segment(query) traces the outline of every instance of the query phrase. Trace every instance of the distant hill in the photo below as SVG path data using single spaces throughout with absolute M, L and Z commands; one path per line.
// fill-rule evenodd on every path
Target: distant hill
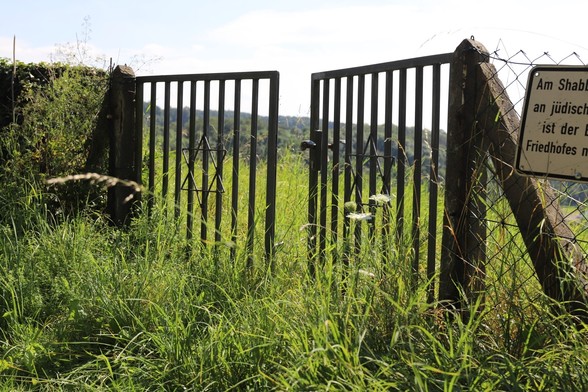
M 280 115 L 278 119 L 278 147 L 283 150 L 300 151 L 300 143 L 304 140 L 309 138 L 310 132 L 310 117 L 305 117 Z M 232 133 L 234 128 L 234 112 L 225 110 L 223 136 L 226 149 L 230 151 L 232 147 Z M 265 156 L 265 141 L 267 137 L 268 116 L 258 116 L 258 126 L 259 142 L 257 147 L 259 156 Z M 241 139 L 241 145 L 248 146 L 247 136 L 251 127 L 251 113 L 241 113 L 239 129 L 242 130 Z M 414 127 L 406 127 L 406 153 L 409 164 L 412 164 L 414 156 Z M 210 118 L 209 141 L 214 142 L 218 137 L 218 111 L 210 111 Z M 170 148 L 175 148 L 177 116 L 177 110 L 173 108 L 170 112 L 169 124 L 170 130 Z M 431 156 L 430 139 L 430 130 L 425 129 L 423 137 L 424 141 L 422 155 L 424 165 L 428 165 Z M 187 136 L 190 124 L 189 108 L 185 107 L 182 113 L 182 128 L 184 136 L 183 147 L 187 147 Z M 446 131 L 441 131 L 440 136 L 440 169 L 445 167 L 446 154 L 445 150 L 446 140 Z M 156 107 L 156 134 L 163 135 L 164 115 L 162 108 Z M 203 127 L 203 110 L 196 110 L 196 135 L 198 141 L 201 136 Z M 377 148 L 379 152 L 384 152 L 384 126 L 379 124 Z M 393 124 L 393 139 L 398 136 L 398 126 Z M 393 142 L 393 156 L 398 157 L 397 144 Z M 365 125 L 364 131 L 366 138 L 368 133 L 369 125 Z M 149 116 L 149 108 L 145 103 L 145 113 Z M 150 123 L 147 117 L 144 122 L 145 127 Z M 346 124 L 341 124 L 343 134 Z M 340 139 L 345 140 L 344 133 Z

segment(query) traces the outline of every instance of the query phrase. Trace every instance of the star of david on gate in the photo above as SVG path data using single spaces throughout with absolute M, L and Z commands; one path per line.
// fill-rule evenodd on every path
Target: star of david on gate
M 349 157 L 357 157 L 362 159 L 362 167 L 369 159 L 375 158 L 376 168 L 380 177 L 383 182 L 381 193 L 388 195 L 390 194 L 389 181 L 390 173 L 385 173 L 379 160 L 391 159 L 391 167 L 395 162 L 395 156 L 379 155 L 378 152 L 377 145 L 370 134 L 364 146 L 363 152 L 356 154 L 350 154 Z M 358 176 L 353 167 L 350 163 L 346 163 L 351 166 L 351 172 L 353 180 L 350 189 L 350 194 L 353 194 L 357 186 L 357 180 Z M 374 155 L 367 153 L 368 149 L 373 146 Z
M 196 148 L 182 148 L 182 154 L 189 169 L 188 173 L 182 183 L 182 190 L 195 190 L 200 204 L 202 204 L 201 194 L 216 193 L 224 193 L 225 189 L 222 178 L 218 172 L 218 164 L 223 162 L 227 152 L 223 145 L 219 145 L 215 148 L 211 148 L 207 136 L 202 136 Z M 194 175 L 194 163 L 201 152 L 202 154 L 201 160 L 205 162 L 205 157 L 212 165 L 214 173 L 205 188 L 204 183 L 199 186 Z M 207 170 L 205 173 L 204 168 L 202 170 L 203 177 L 209 174 Z

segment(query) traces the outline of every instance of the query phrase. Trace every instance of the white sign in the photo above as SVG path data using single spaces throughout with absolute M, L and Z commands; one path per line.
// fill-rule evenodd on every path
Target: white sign
M 578 66 L 536 66 L 530 71 L 528 80 L 515 166 L 516 170 L 524 174 L 559 179 L 568 179 L 578 181 L 588 181 L 588 67 Z

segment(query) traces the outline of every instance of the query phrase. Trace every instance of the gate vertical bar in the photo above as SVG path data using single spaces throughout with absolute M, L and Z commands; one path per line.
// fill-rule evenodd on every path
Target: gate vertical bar
M 422 159 L 422 154 L 423 114 L 423 67 L 421 66 L 416 68 L 415 93 L 415 117 L 413 165 L 413 188 L 412 223 L 412 246 L 414 256 L 412 266 L 416 285 L 419 271 L 420 247 L 420 217 L 421 195 Z
M 319 252 L 324 258 L 326 247 L 327 233 L 327 215 L 328 207 L 327 203 L 328 195 L 328 172 L 327 168 L 328 163 L 329 115 L 330 91 L 330 80 L 328 79 L 323 80 L 322 99 L 322 135 L 320 157 L 321 162 L 320 187 L 320 199 L 319 240 Z
M 279 101 L 279 77 L 277 71 L 270 80 L 269 105 L 268 142 L 267 174 L 266 207 L 265 238 L 265 250 L 266 260 L 271 261 L 271 268 L 274 268 L 273 259 L 275 248 L 275 236 L 277 173 L 277 157 Z
M 378 107 L 378 94 L 379 80 L 378 73 L 373 73 L 371 76 L 371 94 L 370 105 L 371 109 L 370 122 L 370 143 L 369 184 L 369 196 L 375 195 L 377 192 L 377 171 L 378 159 L 377 155 Z M 369 226 L 369 236 L 372 241 L 375 234 L 376 220 L 376 201 L 372 199 L 369 199 L 369 210 L 372 216 Z
M 396 224 L 396 233 L 398 244 L 402 244 L 404 225 L 404 204 L 405 182 L 406 158 L 406 153 L 405 149 L 406 145 L 406 117 L 407 107 L 406 103 L 407 95 L 407 70 L 404 68 L 400 70 L 399 81 L 399 102 L 398 137 L 397 160 L 398 164 L 397 169 L 397 201 Z
M 441 99 L 441 64 L 436 64 L 433 66 L 432 97 L 432 112 L 431 143 L 431 154 L 429 188 L 429 211 L 428 234 L 427 274 L 427 280 L 429 281 L 428 292 L 428 303 L 434 302 L 435 296 L 435 285 L 433 279 L 435 275 L 436 265 L 437 225 L 438 184 L 439 156 L 440 109 Z
M 150 86 L 151 87 L 150 96 L 150 116 L 149 139 L 149 183 L 148 187 L 149 191 L 148 204 L 148 211 L 150 216 L 153 208 L 155 192 L 155 158 L 156 136 L 156 114 L 157 84 L 153 81 Z
M 351 157 L 352 156 L 353 140 L 353 117 L 354 77 L 349 75 L 346 79 L 346 105 L 345 136 L 345 150 L 344 193 L 344 206 L 352 200 L 352 177 L 353 169 Z M 345 211 L 343 230 L 343 235 L 345 243 L 344 260 L 345 265 L 349 265 L 350 249 L 350 220 L 347 215 L 348 210 L 344 207 Z
M 250 150 L 250 165 L 249 188 L 249 202 L 248 215 L 247 238 L 247 244 L 248 266 L 251 267 L 253 263 L 253 253 L 255 226 L 255 199 L 257 162 L 258 116 L 259 79 L 254 79 L 252 87 L 252 100 L 251 123 Z
M 170 81 L 165 82 L 164 99 L 164 113 L 163 136 L 163 168 L 162 191 L 162 199 L 165 205 L 167 200 L 168 189 L 169 183 L 169 158 L 170 146 Z M 167 207 L 163 210 L 167 212 Z
M 201 233 L 200 237 L 202 242 L 205 243 L 208 237 L 208 222 L 209 172 L 209 160 L 210 148 L 209 141 L 210 119 L 210 80 L 205 80 L 204 85 L 204 101 L 203 120 L 202 135 L 198 147 L 198 151 L 202 153 L 202 180 L 200 201 L 201 211 Z
M 363 203 L 362 199 L 363 189 L 363 170 L 364 148 L 364 121 L 365 99 L 365 75 L 361 73 L 358 77 L 357 103 L 356 146 L 356 171 L 355 175 L 356 205 L 361 208 L 362 213 L 363 211 Z M 361 224 L 355 224 L 355 254 L 359 252 L 361 244 Z
M 331 240 L 334 245 L 338 244 L 339 220 L 339 205 L 340 201 L 339 192 L 340 162 L 340 148 L 341 140 L 340 136 L 341 126 L 341 78 L 335 78 L 334 83 L 334 102 L 333 125 L 332 158 L 332 163 L 331 216 Z
M 144 83 L 140 82 L 137 82 L 136 90 L 135 109 L 135 139 L 136 143 L 135 160 L 135 176 L 134 181 L 142 185 L 143 183 L 142 179 L 143 153 L 143 124 L 144 118 L 143 114 L 144 108 Z M 142 195 L 138 193 L 134 196 L 139 199 Z
M 180 215 L 181 209 L 180 203 L 181 201 L 181 194 L 182 172 L 181 168 L 182 160 L 182 148 L 183 114 L 183 82 L 178 82 L 177 91 L 177 110 L 176 133 L 175 158 L 175 211 L 174 215 L 177 220 Z
M 308 213 L 308 229 L 309 233 L 308 240 L 308 249 L 309 269 L 310 275 L 314 277 L 316 274 L 316 264 L 322 260 L 319 251 L 318 255 L 316 250 L 317 238 L 317 218 L 318 196 L 318 172 L 320 169 L 320 162 L 317 158 L 317 155 L 313 150 L 312 146 L 309 151 L 309 190 Z M 320 90 L 320 80 L 313 80 L 311 87 L 311 106 L 310 133 L 311 141 L 315 142 L 314 138 L 317 133 L 319 126 Z
M 385 75 L 385 107 L 384 130 L 384 153 L 385 157 L 384 164 L 384 179 L 382 189 L 382 193 L 391 197 L 391 175 L 393 163 L 392 152 L 392 130 L 393 126 L 392 122 L 393 106 L 393 71 L 387 71 Z
M 187 208 L 187 239 L 191 240 L 193 237 L 194 209 L 194 200 L 195 186 L 194 181 L 195 177 L 194 174 L 195 164 L 196 132 L 196 105 L 197 83 L 196 81 L 191 81 L 190 86 L 189 133 L 188 160 L 188 185 Z
M 216 153 L 217 172 L 215 173 L 216 185 L 216 189 L 219 190 L 222 188 L 223 169 L 224 165 L 223 161 L 224 155 L 222 151 L 224 142 L 223 141 L 225 106 L 225 81 L 220 79 L 219 84 L 218 111 Z M 223 205 L 223 192 L 216 192 L 215 203 L 215 243 L 218 248 L 221 240 L 222 207 Z
M 384 175 L 381 193 L 391 197 L 391 176 L 393 163 L 392 150 L 392 136 L 393 82 L 393 71 L 386 71 L 385 76 L 385 108 L 384 131 Z M 383 207 L 383 224 L 382 233 L 385 239 L 389 239 L 391 219 L 390 214 L 390 202 L 386 202 Z M 386 241 L 384 243 L 384 254 L 387 261 L 389 261 L 391 253 L 389 247 L 385 247 Z
M 241 110 L 241 80 L 237 79 L 235 82 L 234 101 L 233 136 L 233 151 L 232 184 L 231 207 L 231 238 L 233 245 L 231 248 L 231 259 L 234 260 L 236 255 L 236 248 L 234 245 L 237 241 L 238 217 L 239 195 L 240 146 L 240 132 Z

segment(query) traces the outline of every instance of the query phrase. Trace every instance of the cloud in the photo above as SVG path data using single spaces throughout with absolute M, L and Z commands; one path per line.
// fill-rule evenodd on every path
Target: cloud
M 143 19 L 128 20 L 127 30 L 135 32 L 117 40 L 106 26 L 96 26 L 94 35 L 98 43 L 90 53 L 111 56 L 114 62 L 132 65 L 138 75 L 263 70 L 278 70 L 280 74 L 282 113 L 307 115 L 310 95 L 310 73 L 454 51 L 463 39 L 473 35 L 491 51 L 499 50 L 499 55 L 507 57 L 522 49 L 531 56 L 548 51 L 556 58 L 562 58 L 575 51 L 588 62 L 588 50 L 577 44 L 582 38 L 583 14 L 571 10 L 585 8 L 579 0 L 570 0 L 570 5 L 556 9 L 546 0 L 530 2 L 514 2 L 510 0 L 498 0 L 493 3 L 477 3 L 461 0 L 434 1 L 430 0 L 398 1 L 367 1 L 362 3 L 347 1 L 316 2 L 306 1 L 288 4 L 265 2 L 239 3 L 238 10 L 217 15 L 218 5 L 211 7 L 207 23 L 196 23 L 191 12 L 184 12 L 182 21 L 159 20 L 157 35 L 144 29 L 153 22 Z M 38 47 L 17 38 L 17 57 L 23 61 L 49 61 L 57 45 Z M 0 56 L 12 58 L 12 37 L 0 37 Z M 35 38 L 53 39 L 50 31 L 46 37 L 36 33 Z M 262 5 L 264 9 L 251 10 Z
M 388 33 L 400 32 L 409 27 L 409 22 L 418 11 L 418 7 L 410 6 L 386 5 L 375 6 L 371 5 L 364 6 L 344 6 L 303 11 L 285 11 L 263 10 L 249 12 L 226 24 L 210 31 L 206 38 L 210 41 L 249 48 L 262 46 L 313 47 L 332 45 L 337 47 L 386 41 L 395 38 Z
M 17 60 L 24 62 L 28 62 L 47 61 L 55 46 L 40 46 L 36 47 L 31 45 L 27 42 L 16 37 L 16 45 L 14 53 Z M 13 37 L 0 36 L 0 57 L 12 59 L 13 55 Z

